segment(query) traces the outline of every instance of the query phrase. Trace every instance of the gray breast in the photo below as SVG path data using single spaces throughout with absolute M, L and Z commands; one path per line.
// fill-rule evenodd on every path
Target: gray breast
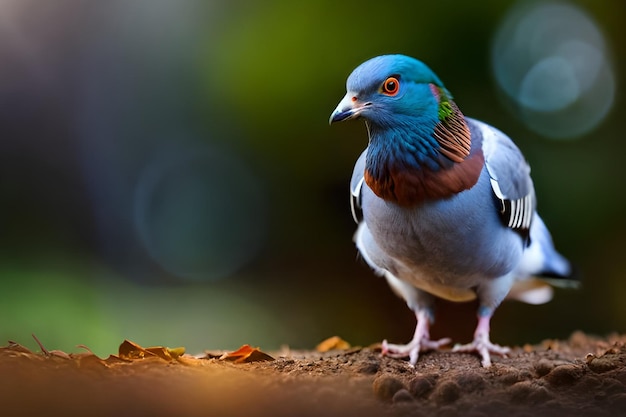
M 495 278 L 510 272 L 520 261 L 523 249 L 523 242 L 519 235 L 504 226 L 499 218 L 487 171 L 483 170 L 478 182 L 474 187 L 446 200 L 431 202 L 412 208 L 404 208 L 380 199 L 366 185 L 363 190 L 364 219 L 376 243 L 386 256 L 383 267 L 407 281 L 422 280 L 431 280 L 440 284 L 466 288 L 473 287 L 486 278 Z

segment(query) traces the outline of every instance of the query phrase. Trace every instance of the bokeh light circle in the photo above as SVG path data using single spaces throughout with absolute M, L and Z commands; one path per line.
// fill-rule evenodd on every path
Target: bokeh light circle
M 530 69 L 523 79 L 519 88 L 518 100 L 524 106 L 539 111 L 558 111 L 564 109 L 575 102 L 579 98 L 581 89 L 572 68 L 566 60 L 557 56 L 551 56 L 541 60 Z
M 135 191 L 134 208 L 134 222 L 142 243 L 151 257 L 167 271 L 178 277 L 190 280 L 216 280 L 230 275 L 242 267 L 256 255 L 264 242 L 267 225 L 266 207 L 267 203 L 260 183 L 244 164 L 233 155 L 223 150 L 207 147 L 165 149 L 156 155 L 144 168 Z
M 513 105 L 517 116 L 531 129 L 547 137 L 562 139 L 578 137 L 587 133 L 597 126 L 611 109 L 615 96 L 615 79 L 607 46 L 600 28 L 587 14 L 577 7 L 566 3 L 546 2 L 524 3 L 512 9 L 503 20 L 495 36 L 492 51 L 492 65 L 496 81 Z

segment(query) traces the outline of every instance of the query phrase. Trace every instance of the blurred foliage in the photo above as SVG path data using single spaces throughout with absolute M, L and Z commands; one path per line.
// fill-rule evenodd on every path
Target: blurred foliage
M 514 1 L 455 2 L 333 2 L 154 0 L 87 2 L 76 0 L 0 0 L 0 339 L 28 344 L 34 332 L 47 347 L 68 350 L 82 342 L 102 354 L 115 351 L 117 342 L 127 337 L 145 345 L 185 345 L 191 353 L 206 348 L 233 348 L 245 342 L 273 349 L 284 343 L 307 348 L 335 333 L 354 344 L 368 344 L 384 338 L 399 342 L 410 339 L 414 319 L 403 303 L 358 260 L 351 239 L 355 227 L 348 212 L 347 185 L 355 158 L 366 145 L 365 128 L 359 123 L 328 127 L 328 116 L 343 95 L 346 77 L 357 64 L 377 54 L 399 52 L 421 58 L 438 73 L 466 115 L 487 121 L 513 137 L 531 162 L 542 215 L 560 248 L 584 273 L 583 291 L 558 291 L 554 302 L 540 307 L 505 303 L 494 317 L 493 334 L 495 342 L 520 344 L 548 337 L 564 337 L 577 328 L 591 332 L 626 331 L 624 303 L 626 266 L 623 255 L 626 165 L 621 161 L 625 145 L 622 134 L 625 8 L 621 0 L 573 1 L 597 22 L 607 41 L 617 81 L 616 98 L 609 116 L 594 130 L 574 141 L 552 141 L 529 130 L 516 116 L 517 109 L 505 99 L 494 80 L 489 58 L 494 35 Z M 474 328 L 472 306 L 446 304 L 434 331 L 466 341 Z M 190 153 L 208 155 L 204 169 L 186 170 L 168 162 Z M 147 192 L 143 178 L 161 168 Z M 177 263 L 173 268 L 163 250 L 177 251 Z M 237 257 L 220 251 L 239 244 Z M 214 255 L 200 262 L 203 250 Z M 190 259 L 178 256 L 188 248 Z

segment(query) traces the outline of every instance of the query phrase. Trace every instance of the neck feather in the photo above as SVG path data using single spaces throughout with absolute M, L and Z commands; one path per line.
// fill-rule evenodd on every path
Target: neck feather
M 397 126 L 393 129 L 379 130 L 369 125 L 370 139 L 365 171 L 365 181 L 378 197 L 402 206 L 413 206 L 431 200 L 445 199 L 471 187 L 477 182 L 484 164 L 481 138 L 472 138 L 465 118 L 451 100 L 451 113 L 442 121 L 434 120 L 431 125 Z

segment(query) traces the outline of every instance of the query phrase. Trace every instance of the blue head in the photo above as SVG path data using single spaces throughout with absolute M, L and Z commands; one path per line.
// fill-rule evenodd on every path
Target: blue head
M 413 204 L 425 199 L 446 196 L 472 186 L 480 171 L 479 162 L 473 163 L 471 177 L 467 180 L 461 179 L 469 165 L 463 163 L 471 153 L 471 138 L 465 119 L 441 81 L 430 68 L 417 59 L 402 55 L 384 55 L 370 59 L 356 68 L 348 78 L 346 94 L 330 117 L 330 123 L 359 118 L 363 118 L 366 122 L 370 138 L 366 162 L 365 177 L 367 183 L 379 197 L 406 205 Z
M 449 96 L 441 81 L 431 69 L 419 60 L 403 55 L 383 55 L 371 59 L 358 66 L 347 79 L 347 93 L 331 116 L 330 123 L 362 117 L 371 128 L 395 128 L 407 123 L 433 129 L 438 120 L 439 100 L 440 95 Z

